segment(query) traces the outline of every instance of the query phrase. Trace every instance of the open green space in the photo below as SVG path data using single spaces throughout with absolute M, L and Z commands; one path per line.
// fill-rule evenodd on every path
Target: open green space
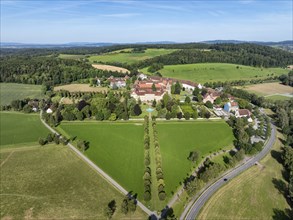
M 68 148 L 63 146 L 48 145 L 31 150 L 14 151 L 12 148 L 10 152 L 0 153 L 0 159 L 9 157 L 1 167 L 0 207 L 1 213 L 1 219 L 105 219 L 104 210 L 107 205 L 110 201 L 115 200 L 117 209 L 112 219 L 146 219 L 147 217 L 139 208 L 132 214 L 123 215 L 121 211 L 121 204 L 124 196 L 114 188 L 78 157 Z
M 85 153 L 88 157 L 127 190 L 138 194 L 138 197 L 141 199 L 143 195 L 143 185 L 144 163 L 144 155 L 143 138 L 144 134 L 142 122 L 136 123 L 119 123 L 80 122 L 76 122 L 70 123 L 62 122 L 58 129 L 62 133 L 72 137 L 76 135 L 78 139 L 89 141 L 89 148 Z
M 27 114 L 15 112 L 0 112 L 0 126 L 1 130 L 0 135 L 0 148 L 13 147 L 12 145 L 16 144 L 25 143 L 37 143 L 40 137 L 46 137 L 49 132 L 41 122 L 38 114 Z
M 222 149 L 230 148 L 233 140 L 233 136 L 231 128 L 223 121 L 197 121 L 195 122 L 170 122 L 166 123 L 162 122 L 158 122 L 157 126 L 160 146 L 162 157 L 163 170 L 165 179 L 167 196 L 171 196 L 171 192 L 175 192 L 181 181 L 182 184 L 183 181 L 190 173 L 193 169 L 194 164 L 187 159 L 190 152 L 196 150 L 200 154 L 199 161 L 202 157 L 222 148 Z
M 97 62 L 101 62 L 105 63 L 107 62 L 116 63 L 114 62 L 121 63 L 133 63 L 158 56 L 168 54 L 173 52 L 177 50 L 175 49 L 146 49 L 144 53 L 121 53 L 121 51 L 116 51 L 109 53 L 89 57 L 89 60 L 92 64 L 95 60 Z
M 165 65 L 163 69 L 159 70 L 159 71 L 164 77 L 168 77 L 180 79 L 189 80 L 200 83 L 218 81 L 248 80 L 268 77 L 273 76 L 277 76 L 288 73 L 288 70 L 280 68 L 260 68 L 254 67 L 235 64 L 219 63 L 202 63 L 198 64 L 194 64 L 174 65 Z M 147 73 L 147 68 L 145 68 L 140 71 Z
M 272 96 L 267 96 L 264 98 L 275 101 L 282 100 L 291 100 L 293 97 L 286 96 L 282 95 L 270 95 Z
M 27 98 L 41 98 L 44 96 L 42 92 L 42 86 L 40 85 L 19 84 L 15 83 L 0 83 L 0 92 L 1 90 L 0 97 L 0 105 L 7 105 L 11 103 L 11 101 L 19 99 L 19 100 Z
M 275 220 L 290 219 L 287 211 L 291 209 L 286 200 L 284 193 L 287 189 L 287 185 L 283 175 L 283 166 L 277 161 L 280 159 L 281 143 L 278 137 L 273 147 L 272 152 L 267 155 L 260 163 L 260 165 L 251 168 L 232 180 L 226 185 L 216 192 L 206 204 L 199 215 L 197 219 L 231 219 L 235 220 L 246 219 L 277 219 Z

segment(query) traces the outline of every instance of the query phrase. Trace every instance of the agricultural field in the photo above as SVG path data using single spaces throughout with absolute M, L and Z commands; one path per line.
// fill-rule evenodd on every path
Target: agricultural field
M 62 59 L 76 59 L 77 60 L 82 59 L 87 57 L 87 55 L 83 55 L 73 54 L 59 54 L 59 56 L 58 57 Z
M 19 84 L 15 83 L 0 83 L 0 92 L 1 90 L 0 97 L 0 105 L 6 105 L 10 104 L 13 100 L 29 98 L 43 98 L 44 96 L 42 90 L 42 86 L 40 85 Z
M 93 67 L 97 69 L 109 71 L 115 71 L 125 73 L 129 73 L 129 70 L 128 70 L 124 68 L 114 66 L 101 64 L 92 64 Z
M 283 165 L 277 161 L 280 160 L 281 144 L 280 140 L 277 138 L 277 140 L 270 154 L 269 154 L 261 161 L 259 165 L 251 168 L 232 180 L 215 193 L 203 208 L 197 219 L 203 220 L 206 219 L 229 219 L 233 220 L 248 219 L 276 219 L 280 220 L 290 219 L 288 213 L 290 207 L 286 200 L 284 193 L 287 189 L 286 182 L 283 175 Z M 277 137 L 282 138 L 279 133 Z
M 109 185 L 109 183 L 99 175 L 78 157 L 68 148 L 64 146 L 47 145 L 44 147 L 38 147 L 26 151 L 23 147 L 21 150 L 8 149 L 4 152 L 0 151 L 1 165 L 1 180 L 0 195 L 1 219 L 105 219 L 104 210 L 109 202 L 115 200 L 117 209 L 112 219 L 146 219 L 147 217 L 139 208 L 133 213 L 125 215 L 121 211 L 121 204 L 124 197 L 121 193 Z
M 130 64 L 157 56 L 168 54 L 173 52 L 177 50 L 175 49 L 147 49 L 146 48 L 145 53 L 121 53 L 121 49 L 120 51 L 112 52 L 100 55 L 97 55 L 89 57 L 89 60 L 92 64 L 95 60 L 97 62 L 101 62 L 105 63 L 107 62 L 116 63 L 114 62 L 121 63 L 128 63 Z
M 74 92 L 101 92 L 108 91 L 108 88 L 102 87 L 90 87 L 90 85 L 88 84 L 70 84 L 66 85 L 58 86 L 54 87 L 54 91 L 67 90 L 65 91 Z
M 38 114 L 27 114 L 15 112 L 0 112 L 0 126 L 1 130 L 0 135 L 0 148 L 14 147 L 13 145 L 22 143 L 26 143 L 26 145 L 32 143 L 37 144 L 39 137 L 46 137 L 49 132 L 41 122 Z
M 240 87 L 243 89 L 249 92 L 262 96 L 266 97 L 267 99 L 276 100 L 288 100 L 291 98 L 293 98 L 293 88 L 289 86 L 287 86 L 276 82 L 274 83 L 268 83 L 258 84 Z
M 87 156 L 127 190 L 132 191 L 138 194 L 138 198 L 142 199 L 143 189 L 144 157 L 144 150 L 143 139 L 144 133 L 142 123 L 122 123 L 117 122 L 113 123 L 105 122 L 76 122 L 72 123 L 68 122 L 64 122 L 59 126 L 58 130 L 69 137 L 77 136 L 78 139 L 89 141 L 89 149 L 84 153 Z
M 175 192 L 180 182 L 183 182 L 184 178 L 190 173 L 194 165 L 187 159 L 190 152 L 195 150 L 199 152 L 200 158 L 220 149 L 230 149 L 234 138 L 230 127 L 223 121 L 198 121 L 194 122 L 170 122 L 166 123 L 162 122 L 157 123 L 158 134 L 162 158 L 163 170 L 165 178 L 167 196 L 170 196 L 172 191 Z
M 247 80 L 253 79 L 264 78 L 271 76 L 277 76 L 288 73 L 288 70 L 280 68 L 261 68 L 239 65 L 235 64 L 217 63 L 202 63 L 198 64 L 194 64 L 174 65 L 165 65 L 163 69 L 158 71 L 165 77 L 175 78 L 180 79 L 189 80 L 200 83 L 219 81 Z M 146 67 L 140 71 L 149 74 Z

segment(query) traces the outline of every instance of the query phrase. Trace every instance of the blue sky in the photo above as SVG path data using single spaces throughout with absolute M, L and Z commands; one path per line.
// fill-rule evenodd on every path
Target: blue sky
M 292 39 L 292 11 L 292 0 L 217 0 L 187 1 L 179 0 L 175 1 L 119 0 L 67 0 L 63 1 L 55 0 L 48 1 L 38 0 L 31 1 L 27 0 L 16 1 L 10 0 L 1 0 L 1 42 L 41 43 L 91 42 L 115 42 L 120 43 L 154 41 L 192 42 L 219 39 L 234 39 L 238 40 L 275 41 L 288 40 Z

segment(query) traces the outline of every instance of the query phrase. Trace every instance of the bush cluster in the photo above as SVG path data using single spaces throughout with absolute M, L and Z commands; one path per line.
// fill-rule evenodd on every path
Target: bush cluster
M 46 145 L 46 144 L 54 142 L 55 144 L 59 145 L 61 143 L 64 145 L 68 144 L 69 141 L 65 138 L 55 133 L 54 134 L 50 133 L 49 133 L 46 138 L 44 138 L 40 137 L 38 141 L 41 146 Z

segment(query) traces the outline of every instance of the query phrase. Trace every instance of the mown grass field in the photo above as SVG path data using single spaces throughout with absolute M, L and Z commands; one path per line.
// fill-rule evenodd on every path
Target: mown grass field
M 173 52 L 177 50 L 175 49 L 147 49 L 146 48 L 145 53 L 119 53 L 122 51 L 116 51 L 109 53 L 89 57 L 89 60 L 92 64 L 94 61 L 101 62 L 108 62 L 115 63 L 113 62 L 122 63 L 133 63 L 147 59 L 157 56 L 168 54 Z
M 240 87 L 240 88 L 252 93 L 259 95 L 259 96 L 263 96 L 267 99 L 276 100 L 288 100 L 293 98 L 293 88 L 289 86 L 283 85 L 277 82 L 273 83 L 268 83 L 258 84 Z
M 64 59 L 77 59 L 78 60 L 79 59 L 86 58 L 86 55 L 71 54 L 59 54 L 59 58 Z
M 289 73 L 287 72 L 289 71 L 281 68 L 261 68 L 239 65 L 235 64 L 217 63 L 202 63 L 198 64 L 194 64 L 174 65 L 165 65 L 163 69 L 159 70 L 159 71 L 164 77 L 168 77 L 180 79 L 189 80 L 200 83 L 218 81 L 248 80 L 251 79 L 265 78 L 269 76 L 276 76 Z M 140 71 L 147 73 L 147 68 L 145 68 Z
M 32 150 L 23 150 L 19 151 L 12 149 L 10 152 L 0 153 L 1 162 L 7 158 L 4 164 L 1 164 L 0 210 L 1 214 L 1 219 L 105 219 L 104 210 L 107 205 L 110 201 L 115 200 L 117 208 L 112 219 L 146 219 L 147 217 L 138 207 L 134 214 L 123 215 L 120 208 L 124 197 L 105 180 L 74 154 L 69 148 L 63 146 L 47 145 L 44 147 L 37 147 Z
M 44 96 L 42 92 L 42 86 L 40 85 L 16 84 L 18 83 L 0 83 L 0 91 L 1 89 L 0 98 L 0 105 L 7 105 L 11 103 L 11 101 L 18 99 L 31 98 L 41 98 Z
M 49 132 L 41 122 L 38 114 L 27 114 L 15 112 L 0 112 L 0 126 L 1 130 L 0 135 L 0 148 L 13 147 L 14 144 L 27 143 L 34 143 L 34 144 L 38 142 L 39 137 L 47 137 Z
M 79 139 L 85 140 L 90 142 L 90 147 L 85 153 L 88 157 L 112 177 L 127 190 L 137 193 L 139 198 L 142 198 L 143 190 L 144 157 L 143 137 L 144 133 L 142 123 L 113 123 L 83 122 L 78 123 L 61 123 L 59 130 L 64 133 L 64 130 L 71 137 L 75 136 Z
M 208 154 L 211 152 L 230 147 L 233 140 L 233 136 L 231 128 L 223 121 L 198 121 L 194 122 L 167 122 L 169 123 L 158 122 L 157 126 L 158 130 L 158 134 L 162 158 L 163 170 L 165 178 L 166 187 L 166 191 L 169 197 L 172 191 L 175 192 L 177 187 L 179 186 L 179 182 L 183 182 L 184 178 L 190 173 L 193 168 L 194 164 L 187 159 L 190 152 L 195 150 L 199 152 L 200 156 L 199 158 Z
M 76 83 L 74 84 L 70 84 L 58 86 L 54 87 L 54 91 L 67 90 L 65 91 L 74 92 L 101 92 L 108 91 L 108 88 L 104 87 L 90 87 L 90 85 L 88 84 L 80 84 Z
M 109 71 L 114 71 L 121 72 L 127 74 L 125 73 L 129 73 L 129 70 L 128 70 L 124 68 L 114 66 L 110 65 L 98 64 L 92 64 L 92 68 L 93 67 L 97 69 Z
M 283 193 L 287 188 L 284 178 L 282 174 L 283 170 L 283 166 L 275 158 L 280 156 L 280 148 L 281 144 L 278 138 L 270 155 L 269 153 L 260 163 L 260 166 L 255 166 L 246 171 L 230 181 L 229 183 L 216 192 L 206 204 L 197 218 L 202 220 L 217 219 L 229 219 L 233 220 L 248 219 L 276 219 L 274 220 L 290 219 L 287 212 L 290 208 Z

